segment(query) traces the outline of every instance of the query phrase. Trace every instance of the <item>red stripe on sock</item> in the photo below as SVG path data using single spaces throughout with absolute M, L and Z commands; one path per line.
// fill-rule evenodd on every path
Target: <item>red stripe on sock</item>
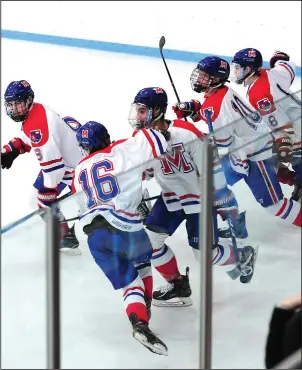
M 173 256 L 171 260 L 165 264 L 161 266 L 157 266 L 155 267 L 158 272 L 168 281 L 171 281 L 180 276 L 179 270 L 178 269 L 177 262 L 175 256 Z
M 287 205 L 287 198 L 284 198 L 283 203 L 283 204 L 280 209 L 276 214 L 276 216 L 280 216 L 283 212 L 284 210 Z
M 142 279 L 145 287 L 145 296 L 148 298 L 152 299 L 153 285 L 153 278 L 152 276 L 148 276 Z
M 137 316 L 139 320 L 143 320 L 147 322 L 149 322 L 148 317 L 146 305 L 142 303 L 138 302 L 129 304 L 128 305 L 126 309 L 126 312 L 128 316 L 128 317 L 133 313 L 135 313 Z

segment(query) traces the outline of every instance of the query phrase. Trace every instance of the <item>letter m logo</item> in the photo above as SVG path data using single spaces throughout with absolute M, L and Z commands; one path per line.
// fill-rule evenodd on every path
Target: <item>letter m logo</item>
M 190 163 L 188 163 L 184 155 L 185 150 L 183 144 L 184 143 L 180 143 L 172 145 L 172 153 L 166 152 L 165 157 L 161 160 L 161 164 L 162 170 L 164 175 L 167 175 L 174 174 L 176 169 L 179 172 L 187 173 L 193 171 L 194 169 Z

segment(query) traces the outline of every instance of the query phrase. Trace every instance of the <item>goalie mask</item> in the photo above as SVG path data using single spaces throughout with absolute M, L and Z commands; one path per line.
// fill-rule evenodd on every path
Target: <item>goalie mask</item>
M 166 92 L 162 88 L 156 87 L 149 88 L 145 88 L 139 91 L 135 97 L 134 101 L 131 105 L 128 120 L 133 129 L 149 128 L 153 126 L 156 121 L 164 117 L 168 105 Z
M 4 97 L 4 102 L 6 113 L 10 118 L 16 122 L 22 122 L 26 119 L 33 104 L 34 98 L 34 93 L 29 83 L 24 80 L 19 81 L 14 81 L 9 84 L 5 92 Z

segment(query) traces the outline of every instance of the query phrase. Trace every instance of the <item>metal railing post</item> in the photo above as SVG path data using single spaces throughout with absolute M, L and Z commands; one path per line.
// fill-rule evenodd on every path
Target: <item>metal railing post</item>
M 204 141 L 203 160 L 203 171 L 201 175 L 201 207 L 199 247 L 200 247 L 200 340 L 199 369 L 211 369 L 212 332 L 212 255 L 213 233 L 212 209 L 213 203 L 213 149 L 207 137 Z
M 59 223 L 57 217 L 55 217 L 55 211 L 52 207 L 46 210 L 46 226 L 47 230 L 46 235 L 46 267 L 47 275 L 46 279 L 47 307 L 47 369 L 60 369 L 60 264 L 59 245 L 60 241 L 59 234 Z

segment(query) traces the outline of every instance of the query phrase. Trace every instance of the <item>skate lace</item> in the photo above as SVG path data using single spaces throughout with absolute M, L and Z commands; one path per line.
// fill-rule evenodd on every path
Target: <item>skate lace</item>
M 253 269 L 250 265 L 249 267 L 248 265 L 250 262 L 253 256 L 252 255 L 251 253 L 245 262 L 241 264 L 241 276 L 248 276 L 253 273 Z
M 172 283 L 170 283 L 159 287 L 159 291 L 162 293 L 166 293 L 170 291 L 174 288 L 174 284 Z

